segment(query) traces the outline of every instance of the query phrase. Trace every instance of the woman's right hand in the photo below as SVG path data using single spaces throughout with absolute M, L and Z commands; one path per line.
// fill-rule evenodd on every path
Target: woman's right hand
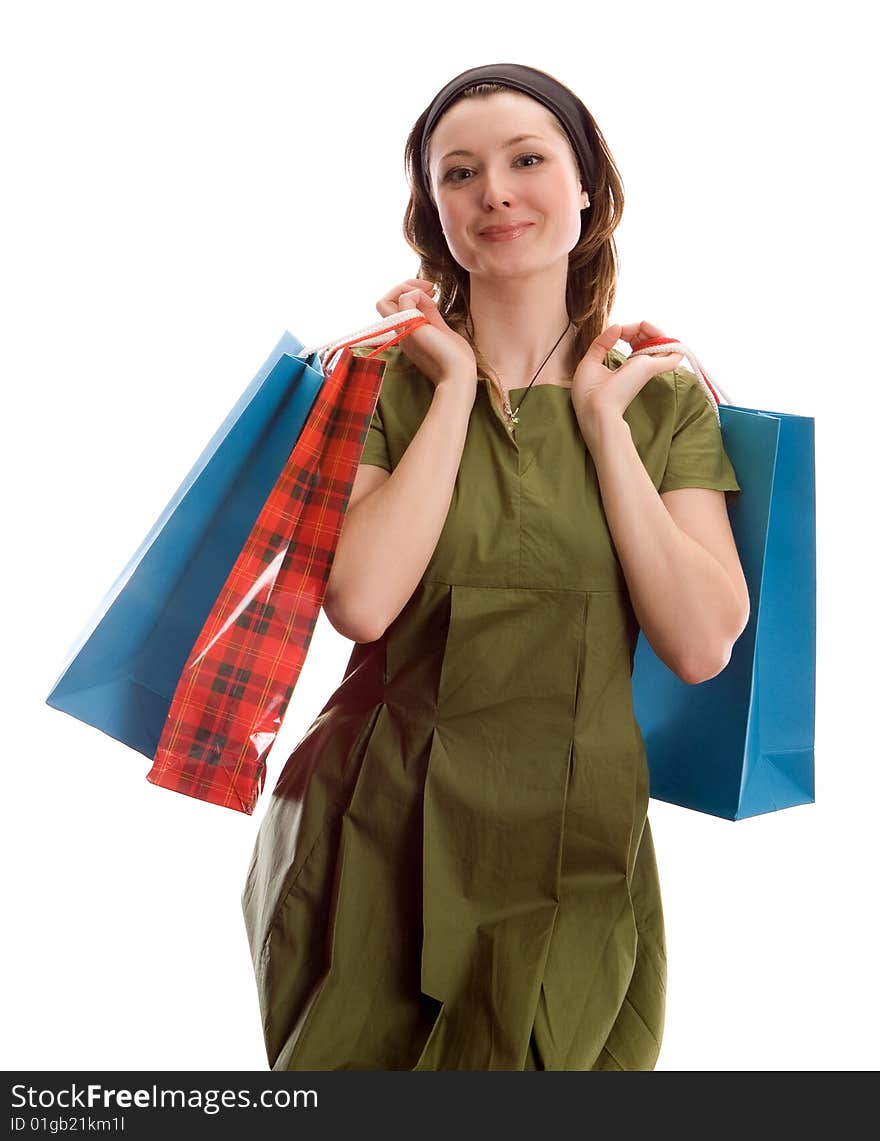
M 407 279 L 387 292 L 376 304 L 379 314 L 384 317 L 408 309 L 418 309 L 430 324 L 420 326 L 397 342 L 403 352 L 418 370 L 436 386 L 442 383 L 472 391 L 475 398 L 477 383 L 477 367 L 473 349 L 467 340 L 450 328 L 441 315 L 432 297 L 433 284 L 423 279 Z

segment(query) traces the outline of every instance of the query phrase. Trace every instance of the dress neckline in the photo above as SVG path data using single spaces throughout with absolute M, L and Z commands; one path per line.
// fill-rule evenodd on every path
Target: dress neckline
M 535 383 L 530 386 L 528 385 L 520 387 L 508 389 L 508 393 L 519 392 L 541 388 L 558 388 L 567 391 L 571 391 L 572 383 L 566 384 L 562 384 L 554 382 L 546 382 L 542 383 Z M 487 387 L 492 383 L 484 374 L 478 374 L 480 380 L 482 380 Z

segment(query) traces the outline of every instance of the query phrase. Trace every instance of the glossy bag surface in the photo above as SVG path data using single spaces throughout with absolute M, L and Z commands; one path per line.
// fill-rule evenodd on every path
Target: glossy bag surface
M 215 600 L 181 672 L 148 779 L 151 783 L 250 815 L 265 782 L 265 764 L 301 672 L 324 598 L 331 566 L 384 371 L 383 361 L 355 357 L 347 347 L 323 382 L 300 435 Z
M 816 550 L 814 426 L 813 418 L 720 404 L 719 411 L 724 445 L 743 490 L 729 506 L 729 516 L 749 590 L 751 609 L 748 625 L 734 646 L 730 662 L 718 676 L 698 685 L 687 685 L 662 663 L 640 633 L 632 675 L 634 708 L 648 754 L 652 797 L 734 821 L 814 801 L 815 650 L 816 646 Z
M 265 758 L 273 744 L 303 664 L 317 620 L 357 468 L 380 389 L 385 364 L 371 355 L 354 357 L 351 344 L 391 346 L 427 321 L 418 310 L 402 310 L 334 342 L 308 350 L 287 331 L 204 451 L 75 644 L 47 703 L 107 733 L 154 760 L 146 778 L 153 784 L 251 814 L 265 780 Z
M 206 617 L 305 423 L 324 378 L 318 360 L 296 359 L 303 345 L 287 331 L 215 433 L 70 650 L 66 662 L 47 699 L 48 704 L 100 730 L 151 759 L 155 754 L 181 671 Z

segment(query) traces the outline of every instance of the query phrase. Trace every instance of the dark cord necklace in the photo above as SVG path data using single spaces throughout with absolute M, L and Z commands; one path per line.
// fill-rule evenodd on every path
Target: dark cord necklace
M 569 321 L 556 343 L 547 355 L 530 382 L 518 404 L 516 410 L 511 409 L 508 395 L 498 374 L 490 365 L 479 349 L 474 338 L 473 344 L 479 358 L 487 369 L 491 372 L 498 384 L 504 401 L 504 410 L 510 424 L 515 425 L 519 423 L 518 413 L 529 391 L 548 360 L 553 354 L 573 322 Z

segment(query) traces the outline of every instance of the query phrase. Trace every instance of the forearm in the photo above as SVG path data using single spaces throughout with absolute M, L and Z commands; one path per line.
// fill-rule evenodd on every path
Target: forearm
M 421 579 L 435 549 L 447 516 L 463 451 L 474 396 L 466 386 L 441 382 L 435 389 L 429 409 L 394 471 L 384 483 L 357 503 L 345 517 L 332 568 L 333 596 L 324 606 L 333 606 L 335 615 L 344 615 L 344 625 L 355 634 L 357 642 L 377 640 L 404 607 Z
M 741 631 L 741 606 L 730 577 L 715 557 L 678 527 L 664 505 L 636 449 L 628 424 L 621 418 L 613 418 L 603 424 L 590 424 L 591 453 L 596 467 L 605 515 L 626 581 L 637 620 L 656 654 L 679 676 L 689 682 L 699 682 L 720 673 L 729 659 L 732 646 Z

